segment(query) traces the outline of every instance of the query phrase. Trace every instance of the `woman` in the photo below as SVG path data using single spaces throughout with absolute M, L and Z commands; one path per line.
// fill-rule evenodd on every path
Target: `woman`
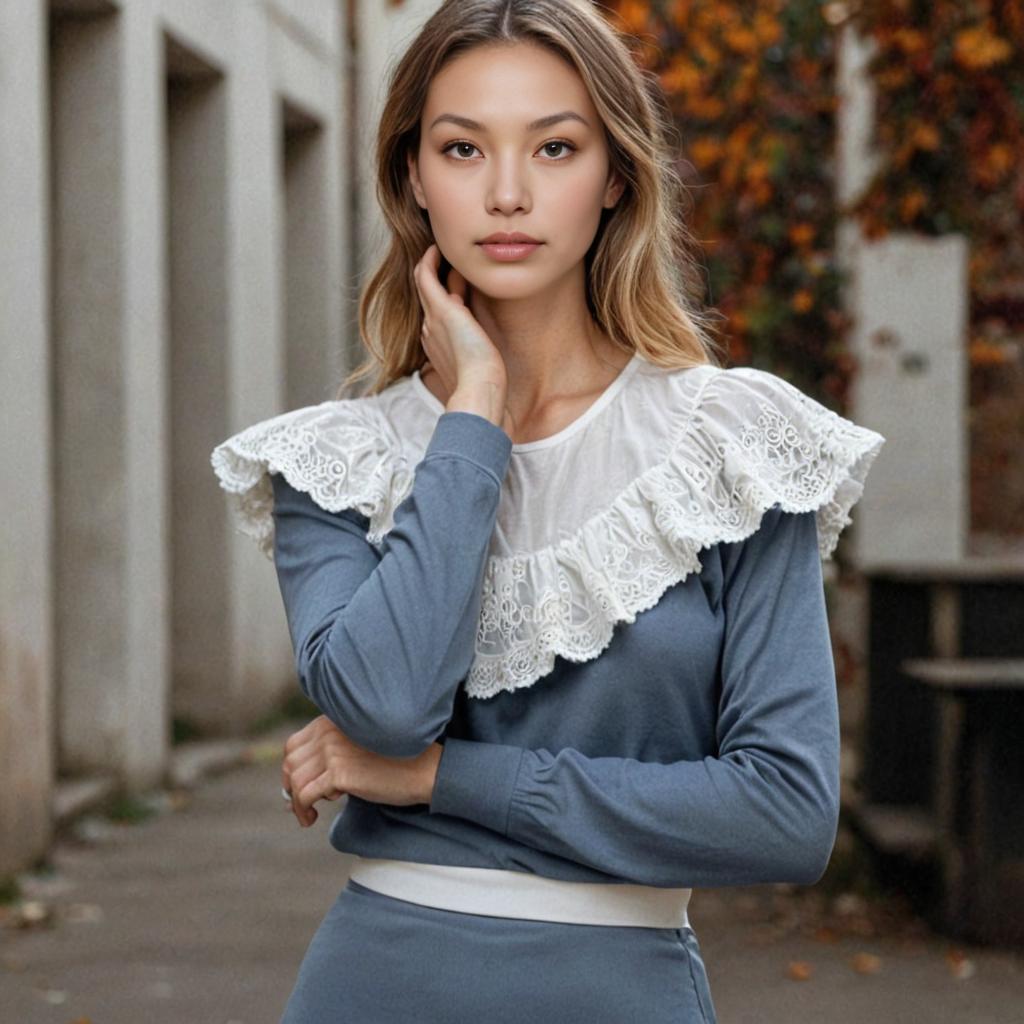
M 768 371 L 720 367 L 713 357 L 708 314 L 687 297 L 696 272 L 682 218 L 683 191 L 671 168 L 669 119 L 621 40 L 587 0 L 449 0 L 430 19 L 394 69 L 380 126 L 378 194 L 394 239 L 362 299 L 360 325 L 372 358 L 349 381 L 379 368 L 372 392 L 290 411 L 253 425 L 215 448 L 212 461 L 242 524 L 275 563 L 302 688 L 323 714 L 289 739 L 282 768 L 285 798 L 303 826 L 316 821 L 318 800 L 348 797 L 329 834 L 333 847 L 356 856 L 351 877 L 311 940 L 284 1015 L 285 1024 L 334 1021 L 712 1022 L 716 1014 L 696 933 L 686 913 L 693 887 L 817 881 L 828 861 L 837 828 L 839 739 L 834 674 L 821 573 L 884 438 L 837 415 Z M 502 244 L 507 233 L 530 236 L 532 243 Z

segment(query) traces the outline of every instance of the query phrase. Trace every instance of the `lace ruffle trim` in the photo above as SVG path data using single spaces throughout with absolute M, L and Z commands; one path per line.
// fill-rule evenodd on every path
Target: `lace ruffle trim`
M 294 488 L 309 494 L 320 507 L 333 513 L 351 507 L 370 519 L 366 539 L 377 546 L 393 525 L 393 513 L 412 489 L 413 475 L 388 422 L 367 403 L 355 401 L 347 403 L 325 403 L 288 412 L 249 427 L 218 445 L 209 458 L 222 488 L 231 495 L 237 528 L 255 541 L 266 557 L 273 560 L 273 491 L 269 474 L 279 471 Z
M 557 655 L 572 662 L 592 661 L 610 644 L 616 624 L 633 622 L 639 613 L 655 606 L 667 589 L 701 568 L 699 551 L 717 543 L 740 541 L 756 532 L 765 511 L 777 503 L 787 512 L 815 512 L 820 556 L 830 559 L 885 437 L 836 414 L 780 378 L 749 368 L 734 368 L 709 377 L 664 459 L 641 475 L 566 540 L 529 554 L 489 558 L 483 580 L 475 659 L 464 686 L 469 697 L 484 698 L 530 685 L 551 672 Z M 354 508 L 369 519 L 368 540 L 378 545 L 393 525 L 393 512 L 411 490 L 414 475 L 387 421 L 365 403 L 353 402 L 339 418 L 336 403 L 286 413 L 241 432 L 215 448 L 210 459 L 223 488 L 233 495 L 240 531 L 254 538 L 266 556 L 273 558 L 273 493 L 268 473 L 281 472 L 292 486 L 309 494 L 326 511 Z M 726 372 L 756 407 L 756 415 L 740 417 L 732 427 L 707 411 L 702 400 Z
M 781 403 L 770 400 L 758 386 L 767 379 L 761 372 L 732 369 L 733 378 L 752 382 L 760 399 L 758 416 L 733 432 L 702 411 L 699 400 L 666 459 L 643 474 L 565 542 L 524 556 L 490 559 L 484 578 L 475 659 L 465 686 L 469 696 L 483 698 L 531 684 L 553 670 L 556 655 L 577 663 L 597 658 L 610 643 L 617 623 L 633 623 L 638 614 L 656 605 L 667 589 L 701 568 L 698 552 L 717 543 L 743 540 L 759 529 L 764 512 L 777 503 L 787 512 L 815 512 L 820 556 L 830 559 L 842 529 L 852 521 L 848 512 L 862 494 L 865 478 L 884 441 L 884 436 L 843 418 L 779 378 L 770 378 L 782 390 Z

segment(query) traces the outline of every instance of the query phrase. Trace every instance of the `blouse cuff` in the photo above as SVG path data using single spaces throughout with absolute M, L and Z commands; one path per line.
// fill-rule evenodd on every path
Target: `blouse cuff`
M 525 754 L 525 748 L 495 743 L 480 742 L 447 737 L 444 742 L 429 806 L 430 813 L 442 813 L 475 822 L 502 835 L 507 835 L 508 820 L 520 765 Z
M 424 459 L 434 455 L 456 455 L 471 461 L 492 474 L 500 484 L 504 478 L 510 459 L 513 442 L 508 434 L 500 427 L 481 415 L 464 411 L 444 412 L 437 421 L 433 433 L 424 453 Z

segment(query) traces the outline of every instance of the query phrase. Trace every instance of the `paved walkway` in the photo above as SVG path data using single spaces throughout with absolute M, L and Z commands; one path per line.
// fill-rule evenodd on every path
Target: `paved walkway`
M 97 818 L 81 820 L 76 839 L 63 840 L 53 849 L 51 876 L 25 875 L 30 901 L 6 909 L 0 932 L 0 1020 L 5 1024 L 277 1024 L 310 935 L 347 878 L 348 859 L 329 847 L 325 833 L 338 805 L 321 803 L 320 821 L 308 831 L 299 827 L 280 799 L 277 737 L 257 748 L 256 762 L 205 780 L 164 812 L 138 825 L 113 825 Z M 1021 1024 L 1024 1020 L 1024 955 L 953 946 L 892 908 L 849 894 L 828 897 L 822 886 L 794 891 L 782 886 L 697 891 L 691 903 L 691 919 L 702 944 L 721 1024 L 801 1024 L 805 1022 L 911 1024 Z

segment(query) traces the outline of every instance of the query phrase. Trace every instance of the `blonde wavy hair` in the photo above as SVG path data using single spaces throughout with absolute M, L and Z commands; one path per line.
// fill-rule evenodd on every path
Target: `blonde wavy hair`
M 614 344 L 669 369 L 705 364 L 721 365 L 713 327 L 720 314 L 702 306 L 699 250 L 685 219 L 692 201 L 676 170 L 674 144 L 677 134 L 656 77 L 637 66 L 625 41 L 591 0 L 445 0 L 414 38 L 389 75 L 376 146 L 376 194 L 391 235 L 390 246 L 359 298 L 358 332 L 370 356 L 343 381 L 337 397 L 346 397 L 353 385 L 377 370 L 377 378 L 363 394 L 376 394 L 429 361 L 420 341 L 422 311 L 413 278 L 413 268 L 434 239 L 426 212 L 417 205 L 408 177 L 407 154 L 419 152 L 421 118 L 431 80 L 449 62 L 476 46 L 525 42 L 541 45 L 568 62 L 579 73 L 602 120 L 612 164 L 628 183 L 614 209 L 604 209 L 598 231 L 585 257 L 587 303 L 591 316 Z

